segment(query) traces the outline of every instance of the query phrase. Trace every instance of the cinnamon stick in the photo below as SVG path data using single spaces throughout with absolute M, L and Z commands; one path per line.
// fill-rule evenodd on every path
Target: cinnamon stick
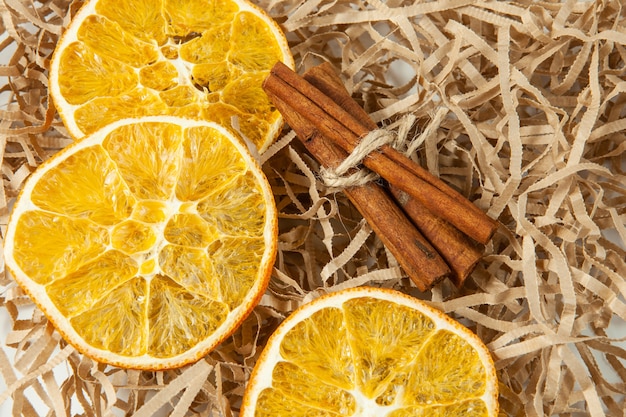
M 390 190 L 397 201 L 417 228 L 440 254 L 452 271 L 451 278 L 457 287 L 461 287 L 482 256 L 481 248 L 449 223 L 432 213 L 415 199 L 392 185 Z M 355 117 L 362 125 L 371 130 L 376 129 L 377 125 L 369 116 L 361 106 L 353 100 L 331 64 L 325 63 L 310 69 L 303 74 L 303 78 L 322 92 Z
M 363 161 L 364 165 L 376 172 L 394 186 L 410 195 L 431 211 L 442 217 L 468 236 L 480 243 L 486 244 L 491 238 L 498 224 L 461 195 L 406 157 L 389 146 L 383 146 L 380 152 L 372 152 Z M 296 74 L 284 64 L 278 63 L 273 68 L 270 75 L 264 82 L 265 91 L 272 94 L 301 115 L 323 135 L 348 152 L 353 151 L 361 137 L 365 136 L 370 130 L 318 89 Z
M 348 113 L 352 115 L 363 127 L 369 131 L 377 129 L 377 124 L 371 119 L 369 115 L 349 94 L 331 64 L 326 62 L 310 69 L 303 75 L 304 79 L 327 96 Z M 381 151 L 388 157 L 423 180 L 436 187 L 441 191 L 458 200 L 459 204 L 482 218 L 483 216 L 488 218 L 482 220 L 493 225 L 487 225 L 488 230 L 493 234 L 497 228 L 497 222 L 487 217 L 480 209 L 451 187 L 422 167 L 404 156 L 394 149 L 384 145 Z
M 449 275 L 451 271 L 440 255 L 424 237 L 413 225 L 404 213 L 381 187 L 373 183 L 369 183 L 363 186 L 350 187 L 343 190 L 352 203 L 368 222 L 377 235 L 396 258 L 403 270 L 421 291 L 426 291 Z M 325 167 L 335 168 L 347 157 L 347 153 L 322 135 L 317 130 L 308 120 L 294 110 L 275 94 L 271 91 L 267 91 L 269 98 L 279 110 L 288 124 L 296 133 L 298 137 L 310 153 Z
M 449 223 L 432 213 L 416 200 L 397 188 L 392 186 L 391 191 L 396 200 L 421 232 L 437 250 L 450 267 L 452 273 L 450 278 L 457 287 L 461 287 L 479 262 L 483 255 L 481 246 L 470 239 Z

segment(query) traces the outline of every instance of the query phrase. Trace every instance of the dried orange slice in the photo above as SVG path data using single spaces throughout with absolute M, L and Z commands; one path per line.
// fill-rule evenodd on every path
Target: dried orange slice
M 69 342 L 85 354 L 99 361 L 123 367 L 141 369 L 161 369 L 177 367 L 200 358 L 231 334 L 257 303 L 267 286 L 276 251 L 277 239 L 277 213 L 271 189 L 260 167 L 243 144 L 224 128 L 212 122 L 196 121 L 169 116 L 119 120 L 65 148 L 39 167 L 26 182 L 13 208 L 4 242 L 5 263 L 13 276 Z
M 310 416 L 331 417 L 346 416 L 375 417 L 441 416 L 496 417 L 498 410 L 497 376 L 490 353 L 477 336 L 439 311 L 414 298 L 396 291 L 363 287 L 325 295 L 298 309 L 283 322 L 270 338 L 256 364 L 245 392 L 240 417 L 299 417 Z
M 81 7 L 57 45 L 50 67 L 50 93 L 63 121 L 72 136 L 79 138 L 121 118 L 155 115 L 174 115 L 213 121 L 229 127 L 234 119 L 236 129 L 262 152 L 268 147 L 278 134 L 283 121 L 280 115 L 270 102 L 260 86 L 271 68 L 279 60 L 293 68 L 293 60 L 285 36 L 274 20 L 258 7 L 245 0 L 91 0 Z

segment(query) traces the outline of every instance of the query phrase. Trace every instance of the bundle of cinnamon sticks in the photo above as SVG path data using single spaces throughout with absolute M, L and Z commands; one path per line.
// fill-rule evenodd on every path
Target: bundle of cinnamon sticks
M 362 165 L 381 176 L 390 185 L 386 188 L 374 182 L 346 187 L 343 191 L 394 256 L 407 275 L 421 291 L 426 291 L 448 276 L 458 286 L 462 285 L 482 256 L 484 245 L 490 240 L 498 226 L 497 222 L 489 217 L 465 197 L 407 157 L 389 145 L 383 145 L 363 157 Z M 323 167 L 336 168 L 353 152 L 361 140 L 378 129 L 377 125 L 350 95 L 332 66 L 328 63 L 312 68 L 301 76 L 282 63 L 276 63 L 263 84 L 264 90 L 309 152 Z

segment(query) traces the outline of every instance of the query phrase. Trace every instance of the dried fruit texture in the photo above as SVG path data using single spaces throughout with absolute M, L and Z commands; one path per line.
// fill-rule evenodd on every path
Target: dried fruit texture
M 154 115 L 175 115 L 218 122 L 229 128 L 235 119 L 234 128 L 263 152 L 276 137 L 282 124 L 282 118 L 270 103 L 261 88 L 261 83 L 274 63 L 281 61 L 293 67 L 293 61 L 285 37 L 275 22 L 259 8 L 243 0 L 148 1 L 144 0 L 92 0 L 85 4 L 73 19 L 57 46 L 50 68 L 50 91 L 56 106 L 68 130 L 74 137 L 79 138 L 121 118 Z
M 438 416 L 496 416 L 498 412 L 498 383 L 494 365 L 489 352 L 477 336 L 439 311 L 416 299 L 396 291 L 363 287 L 325 295 L 298 309 L 283 322 L 269 340 L 254 369 L 244 397 L 241 417 L 320 416 L 375 416 L 379 417 Z
M 177 367 L 200 358 L 230 334 L 254 307 L 267 285 L 276 250 L 276 209 L 269 185 L 257 163 L 235 137 L 218 124 L 168 116 L 121 120 L 100 130 L 60 152 L 36 170 L 25 186 L 13 210 L 4 244 L 6 264 L 16 280 L 34 300 L 66 339 L 79 350 L 97 360 L 128 368 L 157 369 Z

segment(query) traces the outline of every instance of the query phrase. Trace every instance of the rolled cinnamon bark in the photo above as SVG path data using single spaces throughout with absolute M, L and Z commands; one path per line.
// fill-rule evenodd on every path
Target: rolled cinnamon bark
M 482 257 L 483 249 L 480 244 L 474 242 L 449 223 L 431 212 L 418 201 L 395 186 L 391 186 L 390 190 L 395 199 L 418 229 L 439 253 L 448 264 L 452 272 L 451 278 L 457 287 L 461 287 Z M 303 74 L 303 78 L 329 97 L 353 116 L 368 129 L 372 130 L 377 128 L 376 124 L 359 104 L 354 101 L 330 63 L 325 63 L 310 69 Z M 428 172 L 428 176 L 435 178 Z M 436 182 L 442 182 L 438 178 Z
M 376 172 L 391 184 L 410 195 L 431 211 L 439 215 L 465 234 L 480 243 L 485 244 L 490 240 L 497 227 L 497 222 L 489 217 L 464 197 L 405 156 L 389 146 L 383 146 L 380 151 L 371 152 L 363 161 L 364 165 Z M 361 138 L 371 131 L 328 96 L 283 64 L 277 62 L 263 86 L 265 91 L 282 100 L 286 105 L 304 118 L 322 134 L 347 152 L 352 152 Z
M 361 186 L 349 187 L 343 190 L 352 203 L 368 222 L 377 235 L 395 257 L 399 264 L 407 275 L 421 291 L 426 291 L 451 274 L 450 268 L 437 251 L 417 229 L 393 200 L 380 186 L 371 182 Z M 296 133 L 298 137 L 310 153 L 324 166 L 330 168 L 335 168 L 347 157 L 347 153 L 322 135 L 315 127 L 278 97 L 269 91 L 268 96 L 279 110 L 288 124 Z

